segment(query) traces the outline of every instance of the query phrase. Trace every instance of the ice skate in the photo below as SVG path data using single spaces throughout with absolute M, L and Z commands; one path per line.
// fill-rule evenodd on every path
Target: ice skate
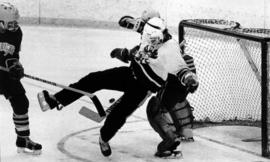
M 101 138 L 100 136 L 99 139 L 99 143 L 101 151 L 104 156 L 106 156 L 106 157 L 111 155 L 111 150 L 110 146 L 108 142 L 104 142 Z
M 160 158 L 171 159 L 181 158 L 182 156 L 182 152 L 177 150 L 176 150 L 178 146 L 179 146 L 181 142 L 179 141 L 181 140 L 177 138 L 171 147 L 167 148 L 169 149 L 164 151 L 160 151 L 158 150 L 155 154 L 155 156 Z
M 163 151 L 163 152 L 158 151 L 155 153 L 155 157 L 167 159 L 178 159 L 183 157 L 182 152 L 178 150 L 172 150 L 174 151 L 168 150 L 167 151 Z
M 57 107 L 58 111 L 59 110 L 63 107 L 61 106 L 59 106 L 59 102 L 54 98 L 56 97 L 54 97 L 47 92 L 49 91 L 43 90 L 42 92 L 38 93 L 37 97 L 42 111 L 44 111 L 44 112 L 50 109 L 52 109 L 56 107 Z
M 181 136 L 182 137 L 178 137 L 182 140 L 180 141 L 187 142 L 194 142 L 195 141 L 193 137 L 189 137 Z
M 181 141 L 181 140 L 177 138 L 177 140 L 176 138 L 174 144 L 167 150 L 176 150 L 179 145 L 180 145 Z
M 41 154 L 42 146 L 42 145 L 32 141 L 29 137 L 17 137 L 16 144 L 17 148 L 17 152 L 20 153 L 24 153 L 34 155 L 39 155 Z

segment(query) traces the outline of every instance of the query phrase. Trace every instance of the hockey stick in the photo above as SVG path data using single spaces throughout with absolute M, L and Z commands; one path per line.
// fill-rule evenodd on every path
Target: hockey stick
M 96 122 L 99 123 L 103 121 L 103 118 L 104 120 L 106 116 L 102 116 L 98 115 L 99 114 L 94 111 L 84 106 L 80 109 L 79 114 L 81 114 L 83 116 Z M 110 107 L 106 109 L 106 112 L 105 110 L 106 115 L 110 113 L 110 112 L 107 111 L 111 111 L 110 108 Z
M 101 103 L 97 97 L 96 95 L 90 93 L 77 89 L 63 85 L 50 81 L 33 76 L 26 74 L 24 74 L 24 77 L 45 83 L 58 87 L 69 90 L 74 92 L 79 93 L 83 95 L 87 96 L 91 99 L 95 106 L 98 112 L 99 116 L 106 116 L 106 114 Z M 9 69 L 4 67 L 0 66 L 0 70 L 4 71 L 9 72 Z
M 79 114 L 80 114 L 85 117 L 94 121 L 98 123 L 102 122 L 105 118 L 112 110 L 118 103 L 119 101 L 120 103 L 121 97 L 110 106 L 105 110 L 106 116 L 102 116 L 98 115 L 95 111 L 93 111 L 90 109 L 84 106 L 80 109 Z
M 252 71 L 253 71 L 258 81 L 261 83 L 261 76 L 259 71 L 255 63 L 252 58 L 250 53 L 244 43 L 241 39 L 237 39 L 237 41 L 239 44 L 241 48 L 242 49 L 245 56 L 248 62 L 251 67 Z
M 83 116 L 96 122 L 99 123 L 109 114 L 110 114 L 110 113 L 119 103 L 120 102 L 121 102 L 123 96 L 119 97 L 116 101 L 113 101 L 113 103 L 105 110 L 106 114 L 106 116 L 102 116 L 102 117 L 100 116 L 95 112 L 88 108 L 84 106 L 80 109 L 79 114 L 81 114 Z M 142 101 L 141 102 L 138 106 L 139 107 L 141 106 L 152 93 L 150 92 L 148 92 L 148 93 L 144 100 Z M 110 99 L 112 100 L 112 99 L 114 100 L 114 98 Z

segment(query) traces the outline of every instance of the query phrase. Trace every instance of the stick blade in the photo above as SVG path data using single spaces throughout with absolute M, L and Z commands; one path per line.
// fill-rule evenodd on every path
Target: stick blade
M 79 114 L 80 114 L 85 117 L 94 121 L 98 123 L 102 122 L 105 117 L 106 116 L 102 116 L 102 117 L 97 113 L 94 111 L 93 111 L 90 109 L 84 106 L 79 110 Z

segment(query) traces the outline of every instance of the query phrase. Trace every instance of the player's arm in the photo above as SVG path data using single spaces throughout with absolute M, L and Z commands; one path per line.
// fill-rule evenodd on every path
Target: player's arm
M 194 58 L 191 56 L 187 54 L 183 54 L 182 56 L 190 70 L 196 74 L 196 68 L 194 62 Z
M 181 56 L 180 50 L 175 41 L 171 41 L 170 43 L 169 41 L 166 51 L 166 55 L 165 55 L 167 59 L 166 59 L 169 64 L 167 64 L 168 71 L 172 74 L 176 75 L 181 85 L 182 85 L 187 88 L 188 91 L 192 93 L 194 93 L 197 89 L 199 84 L 197 76 L 194 71 L 194 70 L 189 67 L 192 67 L 188 64 L 187 60 L 189 60 L 192 58 L 190 57 L 184 56 L 187 58 L 185 59 L 182 54 Z
M 129 50 L 130 49 L 124 48 L 116 48 L 113 50 L 112 51 L 110 54 L 110 55 L 112 58 L 116 58 L 120 60 L 125 63 L 127 63 L 132 60 L 139 49 L 139 46 L 138 45 L 136 46 Z
M 188 90 L 192 93 L 197 89 L 199 84 L 197 75 L 196 74 L 196 70 L 193 57 L 187 54 L 182 55 L 182 56 L 186 63 L 188 67 L 188 70 L 181 72 L 178 73 L 178 77 L 181 83 L 182 84 L 186 86 Z M 184 74 L 181 74 L 182 73 Z

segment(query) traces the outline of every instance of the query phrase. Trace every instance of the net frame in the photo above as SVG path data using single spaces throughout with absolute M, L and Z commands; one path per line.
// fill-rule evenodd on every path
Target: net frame
M 261 85 L 261 156 L 270 158 L 270 140 L 269 142 L 270 134 L 270 111 L 269 104 L 270 106 L 269 83 L 269 62 L 268 45 L 270 42 L 270 36 L 269 38 L 270 30 L 268 29 L 246 28 L 241 28 L 239 22 L 230 21 L 219 19 L 191 19 L 187 20 L 183 20 L 179 23 L 178 30 L 179 42 L 183 42 L 185 35 L 185 28 L 191 28 L 228 36 L 234 37 L 238 39 L 243 39 L 260 43 L 261 51 L 261 71 L 260 75 Z M 212 26 L 215 25 L 224 25 L 225 27 L 223 28 Z M 180 48 L 183 52 L 185 50 L 184 46 Z

